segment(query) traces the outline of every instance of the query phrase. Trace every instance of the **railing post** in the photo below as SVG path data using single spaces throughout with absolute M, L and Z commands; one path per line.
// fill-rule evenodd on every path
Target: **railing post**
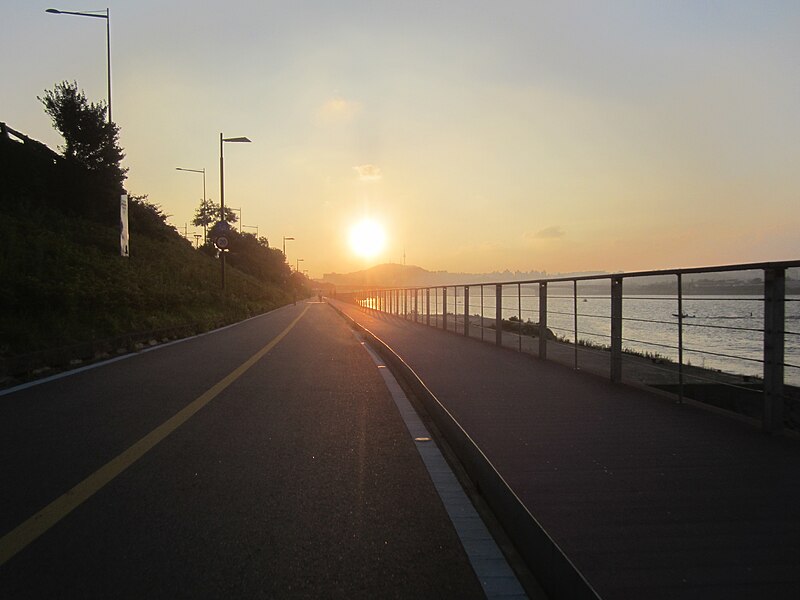
M 770 433 L 780 432 L 783 428 L 783 398 L 785 326 L 785 268 L 771 268 L 765 269 L 764 290 L 764 405 L 763 430 Z
M 446 286 L 442 288 L 442 302 L 443 324 L 443 329 L 447 331 L 447 288 Z
M 414 293 L 414 321 L 419 323 L 419 289 L 415 288 Z
M 522 341 L 524 325 L 522 316 L 523 314 L 521 303 L 521 285 L 519 282 L 517 285 L 517 292 L 518 300 L 517 304 L 519 321 L 518 342 L 518 351 L 522 353 Z
M 678 314 L 678 358 L 679 362 L 678 369 L 678 402 L 683 403 L 684 395 L 683 344 L 683 303 L 682 280 L 682 274 L 678 272 L 677 277 Z
M 540 282 L 539 287 L 539 358 L 543 359 L 547 359 L 547 282 Z
M 577 289 L 577 280 L 573 280 L 573 307 L 574 329 L 574 369 L 578 370 L 578 312 Z
M 480 288 L 481 295 L 480 312 L 480 324 L 481 340 L 484 341 L 484 285 L 481 285 Z
M 469 337 L 470 320 L 469 307 L 469 286 L 465 286 L 464 289 L 464 336 Z
M 622 379 L 622 303 L 623 281 L 621 277 L 612 277 L 611 282 L 611 346 L 610 379 L 614 382 L 620 382 Z
M 426 315 L 426 325 L 430 326 L 430 288 L 426 288 L 425 293 L 425 301 L 426 307 L 425 305 Z
M 502 346 L 502 284 L 496 284 L 496 313 L 495 317 L 496 337 L 496 345 Z
M 457 309 L 458 311 L 458 287 L 454 285 L 454 293 L 453 291 L 454 299 L 454 312 L 453 310 L 454 316 L 454 332 L 457 332 L 458 318 Z

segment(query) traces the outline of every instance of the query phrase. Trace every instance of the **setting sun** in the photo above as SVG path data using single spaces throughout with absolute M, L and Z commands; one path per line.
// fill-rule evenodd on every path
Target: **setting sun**
M 365 218 L 351 227 L 349 235 L 349 241 L 352 251 L 359 256 L 365 258 L 371 258 L 377 255 L 383 250 L 386 239 L 385 231 L 381 224 L 370 218 Z

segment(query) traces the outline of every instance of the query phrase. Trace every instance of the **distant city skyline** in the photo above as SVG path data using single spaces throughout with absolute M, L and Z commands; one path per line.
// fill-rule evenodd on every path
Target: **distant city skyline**
M 800 10 L 798 2 L 465 2 L 436 4 L 413 2 L 171 2 L 109 2 L 114 120 L 120 125 L 130 194 L 147 194 L 181 231 L 202 199 L 201 176 L 175 172 L 176 167 L 207 170 L 207 197 L 219 201 L 218 133 L 251 138 L 252 142 L 225 148 L 225 205 L 241 211 L 242 223 L 280 249 L 283 236 L 295 237 L 286 247 L 290 265 L 300 258 L 312 277 L 356 271 L 376 264 L 406 261 L 432 271 L 624 271 L 792 259 L 800 257 Z M 46 9 L 87 10 L 83 3 L 34 0 L 0 7 L 6 33 L 0 40 L 5 85 L 0 90 L 0 120 L 55 149 L 61 142 L 36 98 L 62 80 L 76 81 L 92 101 L 106 101 L 106 31 L 102 20 L 44 13 Z M 380 245 L 360 256 L 353 251 L 351 229 L 368 218 L 381 225 Z

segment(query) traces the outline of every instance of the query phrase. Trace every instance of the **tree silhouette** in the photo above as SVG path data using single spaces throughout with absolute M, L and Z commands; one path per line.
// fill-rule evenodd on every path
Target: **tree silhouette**
M 119 130 L 117 124 L 107 122 L 104 104 L 90 103 L 75 82 L 65 82 L 56 85 L 53 90 L 46 90 L 44 96 L 38 98 L 51 118 L 55 128 L 64 138 L 64 145 L 60 147 L 64 158 L 56 166 L 62 210 L 111 225 L 119 222 L 119 197 L 124 191 L 123 184 L 127 170 L 120 165 L 125 154 L 118 144 Z
M 77 83 L 64 81 L 51 90 L 46 90 L 44 97 L 38 97 L 44 106 L 46 112 L 52 119 L 54 127 L 63 136 L 65 143 L 61 148 L 66 159 L 101 177 L 106 185 L 115 187 L 117 192 L 122 192 L 127 169 L 120 166 L 125 155 L 118 142 L 119 128 L 115 123 L 106 121 L 106 108 L 104 103 L 89 103 L 83 91 L 79 90 Z
M 201 226 L 206 228 L 214 224 L 220 220 L 220 205 L 209 199 L 204 202 L 202 200 L 195 212 L 194 217 L 191 223 L 195 226 Z M 225 209 L 225 220 L 230 223 L 235 223 L 238 219 L 234 211 L 227 207 Z
M 263 281 L 281 284 L 289 280 L 291 274 L 290 268 L 286 263 L 282 252 L 278 249 L 269 248 L 267 237 L 258 237 L 250 233 L 240 233 L 232 230 L 228 236 L 230 240 L 228 259 L 230 265 Z

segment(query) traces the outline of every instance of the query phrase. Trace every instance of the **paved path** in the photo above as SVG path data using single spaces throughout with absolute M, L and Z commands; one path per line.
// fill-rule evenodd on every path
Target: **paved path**
M 299 303 L 213 334 L 196 338 L 0 396 L 0 598 L 482 598 L 482 589 L 379 370 L 342 319 L 326 304 Z M 25 520 L 49 505 L 34 521 Z
M 671 599 L 800 598 L 800 441 L 768 436 L 741 422 L 593 376 L 399 318 L 336 303 L 349 315 L 390 345 L 418 375 L 474 439 L 534 515 L 604 599 Z

